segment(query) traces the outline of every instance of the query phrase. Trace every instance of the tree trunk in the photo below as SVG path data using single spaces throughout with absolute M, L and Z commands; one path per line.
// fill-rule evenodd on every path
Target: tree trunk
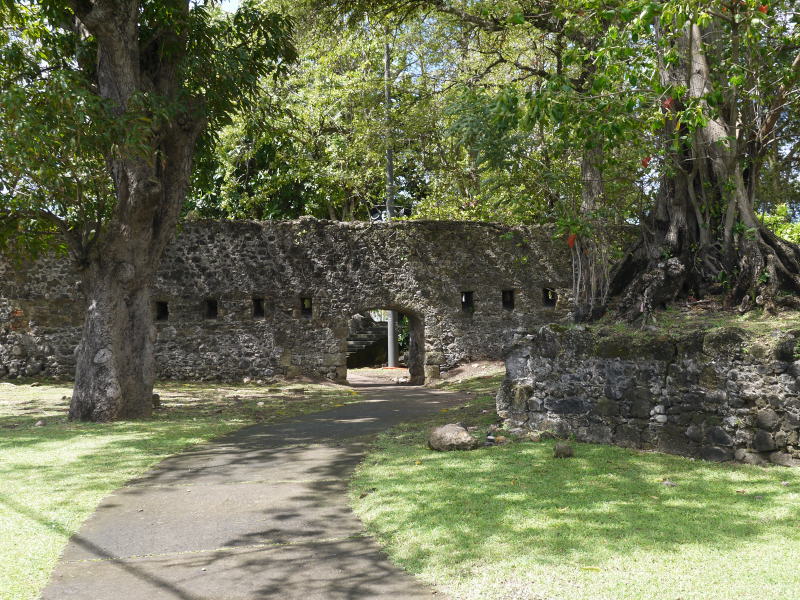
M 71 419 L 97 421 L 148 417 L 152 411 L 152 398 L 155 370 L 153 345 L 155 336 L 148 286 L 140 280 L 123 282 L 113 273 L 93 273 L 84 285 L 87 299 L 86 317 L 81 342 L 77 350 L 76 378 L 69 415 Z
M 602 174 L 602 166 L 604 154 L 602 145 L 595 145 L 584 149 L 581 164 L 582 192 L 582 203 L 581 208 L 582 212 L 589 212 L 595 210 L 602 200 L 604 193 L 604 186 Z
M 77 353 L 76 378 L 70 410 L 71 419 L 99 421 L 147 416 L 151 413 L 154 378 L 154 328 L 149 288 L 167 244 L 172 237 L 188 190 L 196 141 L 206 122 L 201 111 L 185 98 L 177 69 L 186 52 L 186 30 L 178 27 L 162 30 L 159 38 L 164 50 L 153 64 L 140 55 L 139 23 L 140 3 L 136 0 L 97 0 L 93 3 L 76 3 L 72 6 L 77 16 L 97 40 L 97 79 L 100 95 L 109 101 L 119 115 L 124 115 L 136 94 L 152 92 L 182 108 L 167 119 L 152 119 L 153 125 L 142 148 L 121 147 L 107 159 L 115 190 L 116 202 L 107 225 L 99 231 L 92 248 L 72 248 L 83 274 L 83 289 L 87 302 L 86 320 Z M 171 0 L 172 8 L 188 21 L 189 4 L 184 0 Z
M 75 385 L 70 410 L 71 419 L 99 421 L 147 416 L 151 413 L 154 378 L 154 349 L 155 333 L 150 295 L 150 285 L 167 244 L 173 235 L 186 194 L 192 166 L 192 154 L 201 125 L 195 121 L 189 130 L 176 126 L 166 128 L 165 139 L 159 148 L 162 159 L 160 165 L 120 160 L 114 166 L 118 205 L 108 228 L 100 237 L 96 249 L 83 259 L 84 291 L 87 303 L 86 319 L 77 356 Z
M 739 139 L 739 128 L 749 131 L 759 129 L 751 124 L 741 125 L 736 88 L 727 89 L 728 109 L 708 119 L 706 125 L 690 133 L 673 115 L 680 108 L 674 99 L 665 100 L 667 154 L 672 160 L 671 174 L 664 176 L 654 210 L 643 222 L 643 239 L 616 270 L 611 290 L 624 293 L 620 309 L 630 318 L 651 318 L 653 310 L 688 292 L 700 296 L 726 285 L 730 286 L 727 301 L 746 309 L 759 304 L 772 312 L 780 302 L 780 291 L 800 292 L 800 248 L 779 238 L 760 224 L 753 209 L 753 182 L 747 179 L 756 176 L 761 156 L 752 149 L 759 147 L 757 141 L 744 142 Z M 660 64 L 662 84 L 667 88 L 684 88 L 691 100 L 704 105 L 704 97 L 713 90 L 709 64 L 700 27 L 688 23 L 684 35 L 674 46 L 681 60 L 669 66 L 664 60 Z M 677 150 L 671 145 L 676 138 L 682 140 Z
M 571 252 L 573 272 L 573 298 L 574 308 L 573 319 L 578 322 L 596 319 L 604 314 L 607 299 L 610 273 L 609 242 L 594 212 L 602 203 L 605 191 L 602 173 L 604 154 L 602 145 L 587 146 L 584 150 L 581 162 L 582 191 L 581 204 L 581 213 L 587 220 L 584 233 L 571 239 Z

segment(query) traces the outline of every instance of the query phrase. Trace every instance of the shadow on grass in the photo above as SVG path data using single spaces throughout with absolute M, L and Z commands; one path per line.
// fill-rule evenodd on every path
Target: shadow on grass
M 741 541 L 777 532 L 787 541 L 800 541 L 800 507 L 786 498 L 800 487 L 800 477 L 788 470 L 712 464 L 676 457 L 587 444 L 577 444 L 577 458 L 565 460 L 552 459 L 552 443 L 520 443 L 468 453 L 436 454 L 414 447 L 389 444 L 374 455 L 356 478 L 356 491 L 377 490 L 357 502 L 358 510 L 385 540 L 414 536 L 425 541 L 394 548 L 408 565 L 420 565 L 444 555 L 454 565 L 476 562 L 489 555 L 535 555 L 537 562 L 562 564 L 566 559 L 589 565 L 605 558 L 631 556 L 644 551 L 671 552 L 686 544 L 701 544 L 709 550 L 733 547 Z M 677 484 L 673 487 L 664 486 L 665 479 Z M 788 478 L 790 486 L 781 485 Z

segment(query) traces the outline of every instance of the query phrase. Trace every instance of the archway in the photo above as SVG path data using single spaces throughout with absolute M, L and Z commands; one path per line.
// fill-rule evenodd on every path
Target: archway
M 346 370 L 367 367 L 383 367 L 386 363 L 388 341 L 386 322 L 389 310 L 396 310 L 399 316 L 398 335 L 400 346 L 401 366 L 408 368 L 408 385 L 422 385 L 425 381 L 425 330 L 423 317 L 415 312 L 399 307 L 376 306 L 361 310 L 350 317 L 348 324 L 347 355 Z

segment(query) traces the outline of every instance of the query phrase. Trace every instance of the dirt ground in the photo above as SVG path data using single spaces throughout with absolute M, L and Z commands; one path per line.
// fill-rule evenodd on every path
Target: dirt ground
M 408 368 L 370 368 L 348 369 L 348 383 L 364 383 L 369 382 L 391 384 L 402 384 L 407 383 L 409 376 Z M 505 372 L 504 362 L 500 361 L 477 361 L 459 366 L 443 374 L 441 381 L 456 382 L 467 379 L 494 375 Z M 436 381 L 431 383 L 436 386 Z

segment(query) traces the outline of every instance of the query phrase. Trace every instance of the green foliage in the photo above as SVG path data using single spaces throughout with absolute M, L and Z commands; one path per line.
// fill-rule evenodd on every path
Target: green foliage
M 250 100 L 267 78 L 281 74 L 295 55 L 290 36 L 291 19 L 263 8 L 258 2 L 246 0 L 232 16 L 207 3 L 193 3 L 187 13 L 165 2 L 142 1 L 139 12 L 140 56 L 144 74 L 162 78 L 132 95 L 123 108 L 99 95 L 96 67 L 97 41 L 76 24 L 70 3 L 51 1 L 3 5 L 0 9 L 0 154 L 0 240 L 18 251 L 40 249 L 55 242 L 65 242 L 74 251 L 86 252 L 104 230 L 116 207 L 117 195 L 108 164 L 120 157 L 152 164 L 160 160 L 163 137 L 180 122 L 198 120 L 210 127 L 202 148 L 207 154 L 213 147 L 216 129 L 228 123 L 232 115 Z M 159 73 L 163 61 L 179 56 L 174 72 Z
M 308 214 L 324 218 L 345 219 L 366 218 L 370 207 L 384 202 L 384 158 L 387 146 L 387 126 L 392 130 L 399 204 L 420 193 L 422 178 L 416 157 L 423 150 L 417 136 L 425 137 L 425 101 L 412 96 L 419 93 L 406 69 L 411 49 L 418 41 L 413 27 L 387 35 L 382 28 L 366 21 L 344 29 L 326 29 L 322 24 L 304 22 L 299 14 L 300 27 L 297 40 L 301 58 L 291 70 L 291 75 L 280 87 L 264 86 L 258 99 L 230 126 L 222 130 L 220 151 L 203 164 L 205 179 L 199 183 L 193 207 L 202 216 L 227 216 L 241 218 L 280 218 Z M 392 44 L 393 98 L 391 120 L 388 124 L 383 91 L 382 62 L 385 42 Z
M 761 215 L 761 222 L 781 237 L 796 244 L 800 244 L 800 221 L 793 219 L 788 204 L 781 204 L 776 206 L 773 212 Z

